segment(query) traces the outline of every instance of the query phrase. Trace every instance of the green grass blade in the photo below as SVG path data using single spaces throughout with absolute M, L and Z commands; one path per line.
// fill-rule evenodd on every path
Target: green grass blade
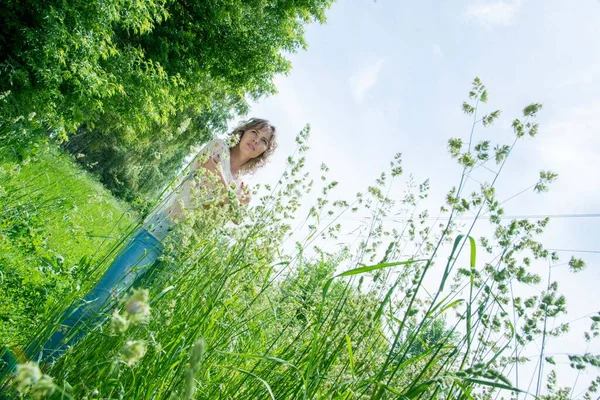
M 275 400 L 275 397 L 270 386 L 266 381 L 255 374 L 237 367 L 221 365 L 215 365 L 218 367 L 222 368 L 235 370 L 251 376 L 259 381 L 264 385 L 268 392 L 272 400 Z
M 428 260 L 406 260 L 408 261 L 403 261 L 387 263 L 382 263 L 374 265 L 368 266 L 364 266 L 350 270 L 346 271 L 335 276 L 334 278 L 341 277 L 350 276 L 364 273 L 369 272 L 380 269 L 392 267 L 400 265 L 409 265 L 415 263 L 427 261 Z
M 472 308 L 473 298 L 474 278 L 476 262 L 476 247 L 475 240 L 470 236 L 468 236 L 469 241 L 470 245 L 470 271 L 469 296 L 469 300 L 467 304 L 466 315 L 467 346 L 467 348 L 464 360 L 466 360 L 472 344 Z
M 346 334 L 345 336 L 347 347 L 348 354 L 350 366 L 351 375 L 354 377 L 355 376 L 354 367 L 354 359 L 353 354 L 351 341 L 350 337 Z

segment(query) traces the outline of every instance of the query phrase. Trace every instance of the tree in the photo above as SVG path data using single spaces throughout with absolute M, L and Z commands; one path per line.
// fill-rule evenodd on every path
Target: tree
M 64 141 L 71 135 L 78 136 L 78 144 L 68 147 L 86 155 L 85 165 L 99 164 L 101 178 L 119 195 L 131 197 L 118 186 L 135 186 L 130 171 L 139 171 L 146 181 L 150 168 L 159 168 L 165 177 L 176 170 L 191 144 L 207 139 L 207 130 L 223 129 L 233 113 L 244 114 L 247 110 L 246 98 L 255 99 L 274 92 L 273 76 L 290 71 L 290 63 L 284 56 L 305 47 L 304 26 L 311 21 L 325 22 L 324 13 L 333 0 L 272 1 L 254 0 L 165 1 L 155 0 L 135 3 L 107 0 L 59 2 L 55 0 L 18 2 L 1 0 L 3 12 L 0 19 L 0 139 L 12 146 L 26 146 L 36 138 L 57 138 Z M 177 129 L 190 118 L 192 129 Z M 160 156 L 158 163 L 149 153 Z

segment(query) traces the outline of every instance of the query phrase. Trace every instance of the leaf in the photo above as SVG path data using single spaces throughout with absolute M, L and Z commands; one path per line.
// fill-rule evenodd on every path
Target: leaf
M 272 400 L 275 400 L 275 397 L 269 384 L 264 380 L 255 374 L 251 372 L 244 370 L 243 369 L 231 366 L 220 365 L 216 364 L 217 367 L 221 367 L 222 368 L 235 370 L 246 374 L 253 377 L 262 383 L 266 388 Z
M 471 269 L 469 287 L 469 302 L 467 303 L 466 318 L 467 342 L 467 355 L 469 351 L 472 343 L 472 308 L 473 298 L 474 278 L 475 274 L 474 273 L 476 262 L 476 244 L 474 238 L 468 236 L 470 247 L 470 267 Z
M 491 387 L 498 389 L 502 389 L 512 391 L 519 393 L 525 393 L 525 392 L 511 385 L 504 383 L 497 382 L 493 381 L 489 381 L 481 379 L 475 378 L 470 378 L 461 378 L 463 381 L 479 385 Z
M 156 296 L 150 301 L 150 305 L 153 305 L 161 298 L 167 293 L 175 288 L 175 286 L 171 285 L 164 289 Z
M 392 267 L 400 265 L 409 265 L 414 263 L 428 261 L 426 260 L 406 260 L 408 261 L 403 261 L 387 263 L 382 263 L 374 265 L 369 266 L 365 266 L 358 268 L 346 271 L 335 276 L 334 278 L 341 277 L 350 276 L 364 273 L 369 272 L 380 269 Z
M 355 374 L 354 369 L 354 361 L 352 347 L 351 341 L 350 337 L 346 334 L 345 336 L 347 347 L 351 375 L 354 377 Z
M 327 280 L 324 285 L 322 293 L 323 298 L 325 298 L 328 292 L 329 288 L 334 278 L 356 275 L 377 270 L 396 266 L 401 265 L 409 265 L 414 263 L 428 261 L 426 260 L 406 260 L 408 261 L 403 261 L 387 263 L 381 263 L 374 265 L 361 267 L 346 271 L 335 276 Z
M 283 359 L 275 357 L 260 355 L 251 354 L 245 353 L 225 352 L 216 350 L 218 351 L 217 352 L 221 354 L 242 357 L 246 358 L 259 359 L 263 360 L 276 362 L 281 364 L 288 365 L 295 369 L 297 369 L 297 367 L 289 362 Z
M 407 392 L 403 394 L 407 399 L 413 399 L 419 396 L 424 392 L 432 385 L 436 383 L 437 383 L 437 381 L 431 380 L 424 382 L 414 387 Z
M 444 289 L 445 283 L 450 273 L 450 264 L 458 247 L 465 235 L 459 234 L 455 240 L 445 269 L 444 274 L 441 281 L 439 290 L 440 292 Z M 473 247 L 471 250 L 471 265 L 474 265 L 475 261 L 475 253 Z M 470 242 L 473 246 L 475 244 L 474 240 L 469 236 Z
M 409 359 L 403 362 L 396 368 L 398 372 L 405 368 L 413 364 L 415 364 L 424 359 L 432 353 L 434 352 L 439 353 L 443 350 L 454 350 L 455 346 L 446 345 L 439 348 L 437 347 L 431 347 L 416 356 Z
M 471 268 L 475 268 L 476 262 L 476 244 L 474 238 L 470 236 L 468 236 L 469 241 L 470 245 L 470 266 Z

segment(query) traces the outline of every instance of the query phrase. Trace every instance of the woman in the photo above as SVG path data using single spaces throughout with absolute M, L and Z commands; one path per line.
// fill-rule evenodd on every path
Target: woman
M 249 204 L 252 194 L 240 179 L 242 175 L 254 172 L 258 168 L 264 165 L 276 147 L 276 130 L 267 120 L 254 118 L 242 123 L 230 134 L 232 140 L 238 143 L 229 148 L 223 140 L 218 139 L 209 142 L 188 168 L 188 172 L 163 200 L 161 205 L 152 212 L 118 255 L 100 280 L 87 296 L 73 305 L 63 313 L 61 328 L 57 331 L 42 345 L 34 343 L 24 352 L 27 358 L 44 363 L 52 363 L 65 352 L 68 346 L 73 346 L 95 325 L 101 320 L 101 314 L 114 304 L 116 299 L 138 279 L 149 271 L 163 251 L 162 242 L 176 223 L 185 217 L 185 210 L 198 202 L 193 200 L 192 187 L 199 181 L 194 177 L 208 175 L 203 172 L 211 171 L 217 183 L 205 179 L 200 181 L 208 195 L 198 201 L 202 204 L 214 202 L 226 188 L 235 185 L 238 198 L 241 204 Z M 12 354 L 6 354 L 3 359 L 12 359 L 9 364 L 16 363 Z

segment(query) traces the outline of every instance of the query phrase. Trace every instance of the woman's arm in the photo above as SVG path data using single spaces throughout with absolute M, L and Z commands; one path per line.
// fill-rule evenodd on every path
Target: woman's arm
M 227 187 L 227 183 L 223 175 L 220 163 L 221 153 L 216 153 L 213 157 L 209 157 L 207 161 L 201 164 L 201 160 L 199 158 L 196 162 L 192 172 L 196 171 L 199 167 L 199 166 L 209 171 L 215 175 L 225 189 Z
M 220 164 L 221 157 L 224 146 L 217 141 L 212 141 L 205 146 L 201 153 L 197 155 L 194 159 L 188 166 L 185 173 L 185 177 L 175 190 L 177 191 L 179 200 L 173 204 L 172 208 L 169 212 L 170 218 L 177 218 L 183 215 L 183 210 L 188 207 L 192 196 L 192 187 L 195 182 L 205 186 L 205 189 L 214 194 L 208 196 L 214 198 L 226 194 L 226 182 Z
M 225 179 L 221 167 L 221 153 L 216 153 L 213 157 L 209 157 L 208 160 L 201 164 L 201 160 L 196 161 L 200 166 L 216 176 L 218 180 L 222 185 L 221 190 L 226 190 L 228 184 Z M 245 205 L 249 204 L 252 198 L 251 192 L 244 182 L 240 182 L 239 190 L 236 191 L 238 199 L 241 204 Z M 227 198 L 225 200 L 221 205 L 227 204 Z M 195 169 L 200 168 L 196 164 Z

